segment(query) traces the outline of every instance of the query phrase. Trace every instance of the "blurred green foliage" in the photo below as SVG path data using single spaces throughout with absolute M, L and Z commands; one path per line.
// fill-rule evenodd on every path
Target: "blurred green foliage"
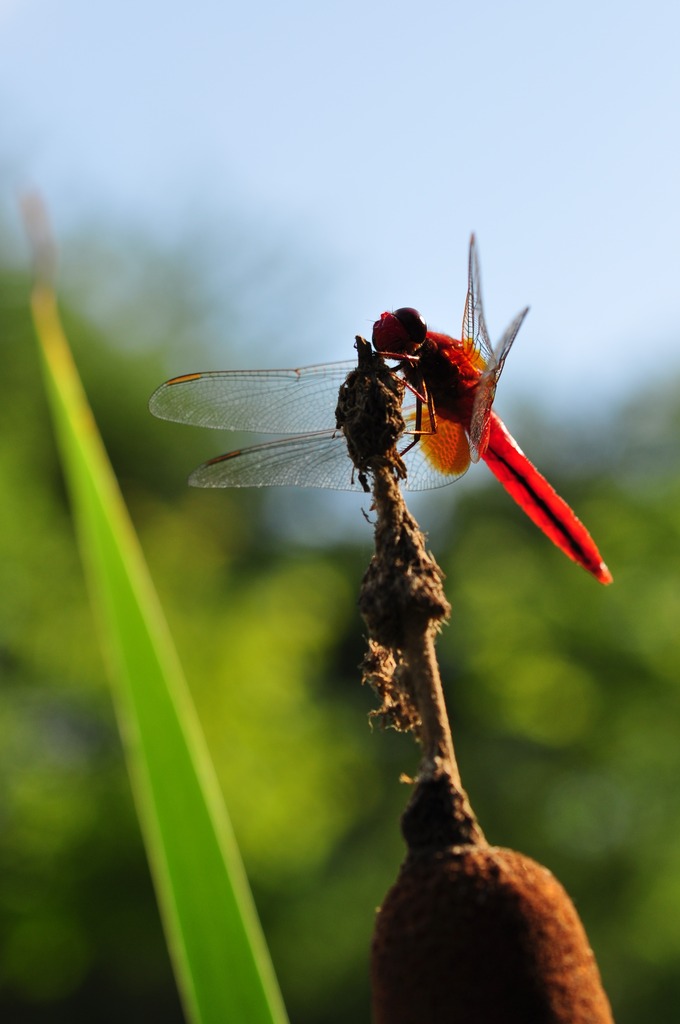
M 438 645 L 462 776 L 490 842 L 519 849 L 552 868 L 574 898 L 595 949 L 619 1024 L 671 1024 L 680 1002 L 680 823 L 675 785 L 680 769 L 680 468 L 678 447 L 680 411 L 670 388 L 632 406 L 594 435 L 584 431 L 516 430 L 522 442 L 593 531 L 616 580 L 603 589 L 552 548 L 495 484 L 450 492 L 451 513 L 430 542 L 445 571 L 454 614 Z M 370 555 L 371 527 L 361 528 L 361 498 L 349 499 L 356 525 L 321 544 L 301 543 L 295 532 L 296 516 L 310 522 L 328 515 L 328 495 L 188 491 L 185 472 L 228 440 L 152 420 L 145 407 L 149 393 L 170 371 L 157 338 L 132 346 L 135 325 L 149 324 L 143 280 L 126 294 L 124 314 L 108 309 L 109 329 L 95 328 L 76 301 L 65 308 L 66 327 L 92 404 L 159 589 L 216 763 L 293 1024 L 329 1024 L 369 1020 L 368 957 L 373 914 L 395 876 L 403 851 L 397 824 L 409 791 L 397 780 L 418 765 L 411 738 L 371 730 L 366 719 L 373 697 L 358 686 L 364 634 L 355 605 L 360 578 Z M 28 279 L 8 263 L 0 271 L 0 674 L 0 1017 L 15 1022 L 182 1020 L 144 857 L 50 429 L 27 310 Z M 153 267 L 157 281 L 167 281 L 179 346 L 196 299 L 192 274 L 175 262 Z M 197 332 L 182 370 L 214 366 Z M 125 321 L 126 347 L 115 345 Z

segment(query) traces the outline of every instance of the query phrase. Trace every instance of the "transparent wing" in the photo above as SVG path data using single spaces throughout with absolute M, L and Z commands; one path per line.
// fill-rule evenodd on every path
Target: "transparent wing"
M 502 371 L 506 358 L 524 320 L 529 311 L 529 307 L 525 307 L 515 318 L 508 327 L 497 346 L 495 347 L 493 355 L 493 371 L 497 382 Z
M 150 411 L 160 418 L 203 427 L 282 434 L 318 431 L 333 429 L 339 388 L 350 371 L 356 368 L 356 361 L 350 360 L 295 369 L 248 371 L 218 371 L 189 374 L 172 379 L 161 385 L 152 395 L 149 402 Z
M 189 482 L 192 486 L 209 488 L 281 486 L 316 487 L 329 489 L 364 491 L 349 457 L 345 437 L 340 430 L 309 433 L 264 443 L 226 453 L 203 464 L 190 475 Z M 405 486 L 409 491 L 436 488 L 452 482 L 465 472 L 469 463 L 469 450 L 464 430 L 461 425 L 440 419 L 437 433 L 420 437 L 404 456 L 408 474 Z M 400 439 L 399 448 L 406 448 L 413 436 L 407 433 Z
M 196 469 L 188 479 L 191 486 L 210 488 L 278 486 L 316 487 L 346 490 L 363 490 L 348 454 L 346 441 L 340 430 L 310 433 L 261 444 L 230 452 L 209 461 Z
M 486 325 L 483 307 L 481 284 L 481 277 L 475 237 L 472 233 L 470 241 L 468 267 L 468 285 L 462 325 L 462 341 L 471 356 L 475 357 L 481 368 L 487 365 L 493 357 L 493 352 Z
M 450 484 L 465 473 L 470 463 L 470 449 L 466 433 L 462 424 L 438 417 L 436 433 L 422 433 L 415 445 L 403 455 L 407 470 L 407 478 L 404 485 L 408 491 L 418 491 L 436 488 Z M 407 430 L 412 430 L 415 424 L 415 412 L 406 417 Z M 426 408 L 423 412 L 422 429 L 427 430 L 431 427 Z M 403 442 L 407 442 L 414 437 L 407 433 L 401 438 L 398 447 L 401 451 L 405 446 Z
M 486 367 L 482 373 L 476 391 L 470 425 L 469 435 L 472 461 L 477 462 L 484 453 L 488 444 L 489 424 L 489 417 L 495 395 L 497 383 L 503 368 L 506 357 L 528 312 L 528 307 L 517 315 L 506 330 L 495 350 L 493 351 Z

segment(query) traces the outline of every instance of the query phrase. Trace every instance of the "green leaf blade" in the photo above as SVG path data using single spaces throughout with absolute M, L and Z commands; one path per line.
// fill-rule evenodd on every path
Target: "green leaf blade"
M 137 807 L 171 955 L 188 1019 L 205 1024 L 247 1021 L 251 1024 L 283 1024 L 287 1019 L 236 844 L 193 705 L 140 548 L 83 391 L 59 321 L 54 293 L 41 283 L 34 290 L 33 312 L 45 373 L 45 379 L 76 520 L 78 537 L 110 670 L 118 718 Z

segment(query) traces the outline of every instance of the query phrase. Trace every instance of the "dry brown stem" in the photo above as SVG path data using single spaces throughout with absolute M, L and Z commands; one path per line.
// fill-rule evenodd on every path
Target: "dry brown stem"
M 434 644 L 435 635 L 451 611 L 442 586 L 443 574 L 432 556 L 426 549 L 424 536 L 405 505 L 400 486 L 406 470 L 395 446 L 404 429 L 401 408 L 404 387 L 365 340 L 357 338 L 359 364 L 341 390 L 337 414 L 359 476 L 365 487 L 368 473 L 373 483 L 373 507 L 376 513 L 375 553 L 363 580 L 358 604 L 369 631 L 369 649 L 364 662 L 364 677 L 381 696 L 382 706 L 377 713 L 388 725 L 415 731 L 423 750 L 418 782 L 443 777 L 450 780 L 451 808 L 460 827 L 457 842 L 483 841 L 483 836 L 462 787 L 453 747 Z

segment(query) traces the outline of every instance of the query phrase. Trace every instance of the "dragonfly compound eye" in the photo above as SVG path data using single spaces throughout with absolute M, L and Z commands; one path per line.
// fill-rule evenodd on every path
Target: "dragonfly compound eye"
M 407 332 L 411 341 L 415 347 L 420 347 L 425 340 L 427 329 L 427 325 L 421 313 L 417 310 L 411 307 L 403 307 L 393 311 L 393 316 L 397 319 Z

